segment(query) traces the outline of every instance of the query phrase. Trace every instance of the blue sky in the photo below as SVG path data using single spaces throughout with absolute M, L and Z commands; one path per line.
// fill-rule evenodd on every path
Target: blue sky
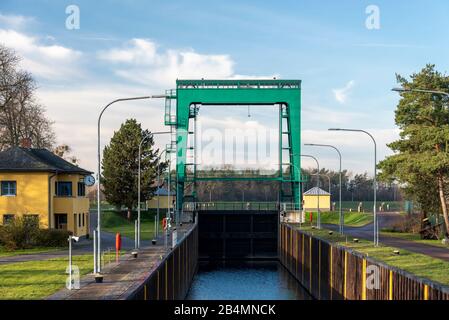
M 449 3 L 445 1 L 357 1 L 353 0 L 333 1 L 176 1 L 38 1 L 2 0 L 0 7 L 0 42 L 12 47 L 23 57 L 23 67 L 31 71 L 39 83 L 39 101 L 47 107 L 49 116 L 54 120 L 59 142 L 71 145 L 84 167 L 95 169 L 95 119 L 100 106 L 117 97 L 153 93 L 173 87 L 176 78 L 234 78 L 273 77 L 303 80 L 303 142 L 332 143 L 342 148 L 345 167 L 357 172 L 371 169 L 371 147 L 366 137 L 355 134 L 326 132 L 329 127 L 348 127 L 369 129 L 378 140 L 380 157 L 390 153 L 385 144 L 397 136 L 394 121 L 394 109 L 399 97 L 389 90 L 395 86 L 395 73 L 407 75 L 420 70 L 426 63 L 434 63 L 440 71 L 446 72 L 449 68 L 447 32 L 449 28 Z M 162 101 L 148 103 L 132 103 L 116 108 L 104 118 L 103 142 L 107 140 L 126 117 L 135 117 L 152 130 L 163 129 Z M 245 112 L 229 115 L 223 110 L 214 115 L 204 115 L 205 124 L 213 117 L 227 121 L 214 121 L 213 125 L 222 129 L 236 126 L 270 128 L 275 124 L 262 115 L 245 119 Z M 80 8 L 80 30 L 69 30 L 65 27 L 66 7 L 73 4 Z M 365 11 L 368 5 L 377 5 L 380 13 L 380 29 L 370 30 L 364 25 L 368 15 Z M 320 159 L 322 166 L 336 168 L 335 156 L 332 152 L 304 148 L 304 152 L 316 154 Z M 164 145 L 166 141 L 160 138 L 157 143 Z M 304 166 L 313 165 L 305 160 Z

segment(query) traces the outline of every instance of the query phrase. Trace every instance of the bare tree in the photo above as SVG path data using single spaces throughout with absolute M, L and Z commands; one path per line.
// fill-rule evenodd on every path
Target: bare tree
M 51 148 L 55 141 L 55 136 L 52 127 L 52 122 L 45 116 L 45 108 L 37 103 L 34 94 L 36 88 L 36 84 L 30 73 L 19 69 L 20 59 L 14 51 L 4 46 L 0 45 L 0 151 L 12 146 L 19 146 L 22 139 L 30 139 L 32 146 L 40 148 Z
M 77 165 L 79 164 L 79 160 L 76 156 L 72 155 L 71 155 L 73 150 L 72 149 L 69 145 L 65 144 L 61 144 L 63 145 L 58 145 L 57 147 L 53 149 L 53 153 L 71 163 Z

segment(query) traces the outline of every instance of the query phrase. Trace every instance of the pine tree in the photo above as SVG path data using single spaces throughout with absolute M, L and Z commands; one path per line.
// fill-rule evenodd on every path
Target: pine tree
M 150 133 L 148 130 L 142 130 L 141 125 L 134 119 L 129 119 L 121 125 L 119 130 L 115 132 L 108 146 L 106 146 L 103 152 L 102 169 L 102 178 L 106 200 L 110 203 L 118 207 L 126 206 L 128 219 L 131 219 L 131 209 L 137 206 L 138 178 L 138 158 L 139 144 L 142 138 Z M 141 156 L 141 201 L 150 200 L 157 188 L 156 184 L 158 156 L 159 150 L 154 148 L 154 142 L 153 137 L 149 137 L 142 143 Z M 161 163 L 160 170 L 162 171 L 166 168 L 166 163 Z
M 448 188 L 449 176 L 449 102 L 447 97 L 433 94 L 413 92 L 405 92 L 402 96 L 395 113 L 395 120 L 400 129 L 400 139 L 388 145 L 396 153 L 387 158 L 379 164 L 384 179 L 396 179 L 405 186 L 405 191 L 420 203 L 425 212 L 435 212 L 438 220 L 440 211 L 444 218 L 446 235 L 449 234 L 449 221 L 448 212 L 449 192 Z M 421 72 L 413 74 L 410 81 L 397 74 L 397 80 L 404 88 L 437 90 L 449 92 L 449 77 L 436 71 L 434 65 L 427 65 Z

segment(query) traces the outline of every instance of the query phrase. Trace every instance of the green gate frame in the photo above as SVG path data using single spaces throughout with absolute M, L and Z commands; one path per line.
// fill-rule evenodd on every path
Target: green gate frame
M 189 131 L 189 119 L 197 117 L 198 112 L 197 105 L 279 105 L 279 173 L 277 177 L 264 178 L 264 180 L 273 180 L 282 182 L 291 182 L 295 206 L 299 209 L 301 201 L 301 194 L 300 190 L 301 174 L 300 170 L 301 158 L 301 80 L 273 80 L 176 80 L 176 90 L 167 91 L 165 115 L 165 124 L 170 126 L 174 129 L 171 147 L 175 144 L 176 160 L 176 210 L 182 210 L 184 199 L 184 186 L 187 180 L 186 160 Z M 289 150 L 289 163 L 284 163 L 282 157 L 283 150 Z M 290 166 L 289 177 L 285 178 L 283 172 L 283 166 Z M 283 147 L 283 135 L 288 135 L 289 146 Z M 173 114 L 174 108 L 172 101 L 176 99 L 176 114 Z M 283 129 L 283 118 L 287 119 L 287 128 Z M 229 180 L 242 180 L 242 178 L 225 177 Z M 192 181 L 206 180 L 194 177 Z M 253 180 L 258 178 L 248 178 L 244 180 Z

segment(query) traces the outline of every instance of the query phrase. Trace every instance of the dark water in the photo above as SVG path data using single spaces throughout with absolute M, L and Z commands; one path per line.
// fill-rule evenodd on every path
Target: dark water
M 294 277 L 279 263 L 274 261 L 266 262 L 199 262 L 199 269 L 194 279 L 186 300 L 277 300 L 307 300 L 311 299 L 307 292 L 302 288 Z

